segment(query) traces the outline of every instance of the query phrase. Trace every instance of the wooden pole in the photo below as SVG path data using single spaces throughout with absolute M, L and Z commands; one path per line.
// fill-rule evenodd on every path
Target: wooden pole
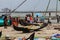
M 48 10 L 51 0 L 49 0 L 46 10 L 47 13 L 47 11 Z M 44 14 L 46 15 L 46 13 Z
M 57 14 L 58 9 L 57 11 L 58 8 L 58 0 L 56 0 L 56 16 Z

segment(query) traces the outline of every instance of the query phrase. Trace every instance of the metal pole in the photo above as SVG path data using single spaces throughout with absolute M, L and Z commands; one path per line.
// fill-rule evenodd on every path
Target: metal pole
M 58 9 L 57 11 L 58 8 L 58 0 L 56 0 L 56 16 L 57 14 Z

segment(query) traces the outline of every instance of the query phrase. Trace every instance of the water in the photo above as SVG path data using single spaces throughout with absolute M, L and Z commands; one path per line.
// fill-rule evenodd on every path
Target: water
M 26 14 L 31 14 L 32 16 L 32 13 L 12 13 L 11 16 L 13 17 L 17 16 L 18 18 L 18 16 L 22 18 L 22 19 L 25 18 Z M 56 14 L 56 13 L 52 13 L 51 12 L 51 16 L 56 16 Z M 51 20 L 52 23 L 57 23 L 57 21 L 55 20 Z M 46 13 L 46 16 L 49 16 L 49 13 Z M 0 17 L 2 14 L 6 14 L 4 13 L 0 13 Z M 34 17 L 35 15 L 37 13 L 34 13 Z M 58 15 L 60 15 L 60 13 L 57 13 Z M 42 15 L 44 14 L 43 12 Z
M 11 16 L 23 16 L 21 15 L 25 16 L 27 14 L 31 14 L 32 16 L 32 13 L 12 13 Z M 56 16 L 56 14 L 56 13 L 52 13 L 51 12 L 51 16 Z M 49 16 L 49 13 L 46 13 L 46 16 Z M 0 13 L 0 17 L 2 14 L 6 14 L 4 13 Z M 60 15 L 60 13 L 57 13 L 58 15 Z M 44 13 L 41 14 L 44 15 Z M 34 15 L 36 14 L 35 12 Z M 8 12 L 8 14 L 9 14 L 9 13 Z

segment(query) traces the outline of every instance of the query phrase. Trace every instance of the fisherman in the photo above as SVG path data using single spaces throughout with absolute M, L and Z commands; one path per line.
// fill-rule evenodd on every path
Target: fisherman
M 40 19 L 37 14 L 36 17 L 34 20 L 36 23 L 40 22 Z
M 51 18 L 48 18 L 48 24 L 51 25 Z
M 27 14 L 25 17 L 25 21 L 27 21 Z
M 27 22 L 30 23 L 30 15 L 27 15 Z
M 43 15 L 41 18 L 40 16 L 40 21 L 43 22 L 44 22 L 45 19 Z
M 16 18 L 14 18 L 12 22 L 12 25 L 16 26 L 17 28 L 18 26 L 18 21 L 17 23 Z
M 5 14 L 4 19 L 4 28 L 7 29 L 7 25 L 9 25 L 7 23 L 8 19 L 7 21 L 7 16 Z
M 18 17 L 18 24 L 20 20 L 20 17 Z
M 59 23 L 59 15 L 56 15 L 57 19 L 57 23 Z
M 10 25 L 12 25 L 12 17 L 10 16 L 9 15 Z
M 30 22 L 32 25 L 33 21 L 34 21 L 32 16 L 30 16 Z

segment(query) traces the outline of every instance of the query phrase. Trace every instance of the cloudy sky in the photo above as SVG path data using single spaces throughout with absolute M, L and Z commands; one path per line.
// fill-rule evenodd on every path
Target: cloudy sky
M 45 11 L 49 0 L 27 0 L 23 5 L 16 10 L 17 11 Z M 1 9 L 6 8 L 8 8 L 12 10 L 16 8 L 19 4 L 23 2 L 25 0 L 0 0 L 0 12 L 1 10 Z M 49 6 L 49 9 L 47 10 L 54 10 L 55 12 L 56 8 L 56 1 L 58 0 L 51 0 L 51 2 Z M 60 0 L 58 3 L 58 9 L 60 12 Z

